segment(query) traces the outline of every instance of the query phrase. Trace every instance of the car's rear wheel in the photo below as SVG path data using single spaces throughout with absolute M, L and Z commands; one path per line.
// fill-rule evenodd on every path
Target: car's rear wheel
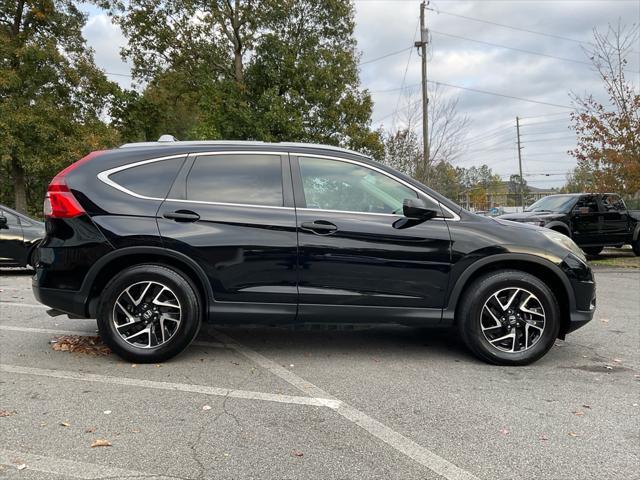
M 477 279 L 468 288 L 456 314 L 458 329 L 462 339 L 469 349 L 480 358 L 490 363 L 501 365 L 525 365 L 536 361 L 546 354 L 553 345 L 560 329 L 560 313 L 557 301 L 552 291 L 536 277 L 526 272 L 514 270 L 502 270 L 492 272 Z
M 201 308 L 196 288 L 187 277 L 177 270 L 160 265 L 146 264 L 131 267 L 117 274 L 104 288 L 98 307 L 98 325 L 100 334 L 105 343 L 117 354 L 126 360 L 138 363 L 154 363 L 166 360 L 180 353 L 192 342 L 199 330 L 201 322 Z
M 632 244 L 632 248 L 634 253 L 636 256 L 640 256 L 640 235 L 639 238 Z
M 590 247 L 582 247 L 582 249 L 587 255 L 591 256 L 595 256 L 599 255 L 602 251 L 604 247 L 602 246 L 594 246 Z

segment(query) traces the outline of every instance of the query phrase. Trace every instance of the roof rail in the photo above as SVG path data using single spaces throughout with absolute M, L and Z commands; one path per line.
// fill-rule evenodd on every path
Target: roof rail
M 149 147 L 178 146 L 223 146 L 227 145 L 244 146 L 274 146 L 300 148 L 311 148 L 342 152 L 362 156 L 369 157 L 369 156 L 357 151 L 331 145 L 294 142 L 270 142 L 237 140 L 213 140 L 191 141 L 182 141 L 176 140 L 172 135 L 162 135 L 157 142 L 135 142 L 122 145 L 118 148 Z

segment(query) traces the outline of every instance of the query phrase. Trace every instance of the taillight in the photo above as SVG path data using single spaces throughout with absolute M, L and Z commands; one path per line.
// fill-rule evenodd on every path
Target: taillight
M 67 167 L 55 176 L 49 185 L 44 202 L 44 215 L 48 218 L 71 218 L 76 217 L 85 213 L 84 209 L 70 191 L 65 179 L 66 175 L 74 169 L 94 157 L 103 152 L 101 151 L 94 151 L 76 162 Z

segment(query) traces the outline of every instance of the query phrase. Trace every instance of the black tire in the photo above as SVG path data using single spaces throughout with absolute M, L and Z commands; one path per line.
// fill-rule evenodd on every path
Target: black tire
M 599 255 L 602 251 L 604 247 L 602 246 L 593 246 L 591 247 L 581 247 L 582 249 L 585 253 L 586 254 L 590 256 L 595 256 Z
M 120 272 L 107 284 L 102 293 L 98 306 L 97 322 L 100 335 L 104 342 L 119 356 L 128 361 L 136 363 L 159 363 L 174 357 L 185 349 L 195 338 L 200 328 L 202 311 L 201 304 L 197 290 L 189 278 L 180 272 L 169 267 L 152 264 L 143 264 L 131 267 Z M 179 317 L 180 321 L 165 343 L 147 348 L 134 345 L 123 338 L 117 330 L 114 318 L 117 316 L 116 301 L 128 287 L 150 281 L 154 285 L 166 286 L 177 300 L 180 311 Z M 141 315 L 136 317 L 140 323 L 144 322 Z M 150 304 L 150 300 L 144 300 L 144 304 Z M 150 332 L 148 344 L 152 343 Z M 157 341 L 157 333 L 154 334 Z M 153 319 L 148 322 L 153 323 Z
M 456 311 L 456 321 L 459 334 L 466 345 L 475 355 L 486 362 L 498 365 L 508 365 L 515 366 L 533 363 L 545 355 L 554 344 L 560 330 L 560 312 L 557 300 L 553 293 L 540 279 L 526 272 L 515 270 L 501 270 L 489 273 L 475 280 L 465 291 L 464 296 Z M 523 350 L 510 352 L 503 351 L 489 342 L 482 330 L 481 326 L 483 311 L 486 302 L 497 292 L 502 291 L 509 288 L 520 288 L 536 296 L 544 310 L 544 327 L 538 337 L 529 348 Z M 505 332 L 509 325 L 503 327 Z M 501 327 L 491 327 L 497 329 Z
M 640 235 L 639 237 L 632 245 L 632 249 L 634 253 L 636 256 L 640 256 Z

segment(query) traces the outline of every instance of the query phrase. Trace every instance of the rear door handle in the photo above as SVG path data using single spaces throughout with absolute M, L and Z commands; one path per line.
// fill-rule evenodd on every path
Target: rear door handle
M 194 222 L 199 220 L 200 216 L 196 213 L 192 211 L 186 210 L 180 210 L 173 212 L 167 212 L 163 214 L 163 218 L 175 220 L 177 222 Z
M 300 226 L 304 229 L 313 231 L 314 233 L 323 234 L 330 234 L 337 231 L 337 226 L 330 222 L 323 220 L 317 220 L 313 222 L 303 222 Z

